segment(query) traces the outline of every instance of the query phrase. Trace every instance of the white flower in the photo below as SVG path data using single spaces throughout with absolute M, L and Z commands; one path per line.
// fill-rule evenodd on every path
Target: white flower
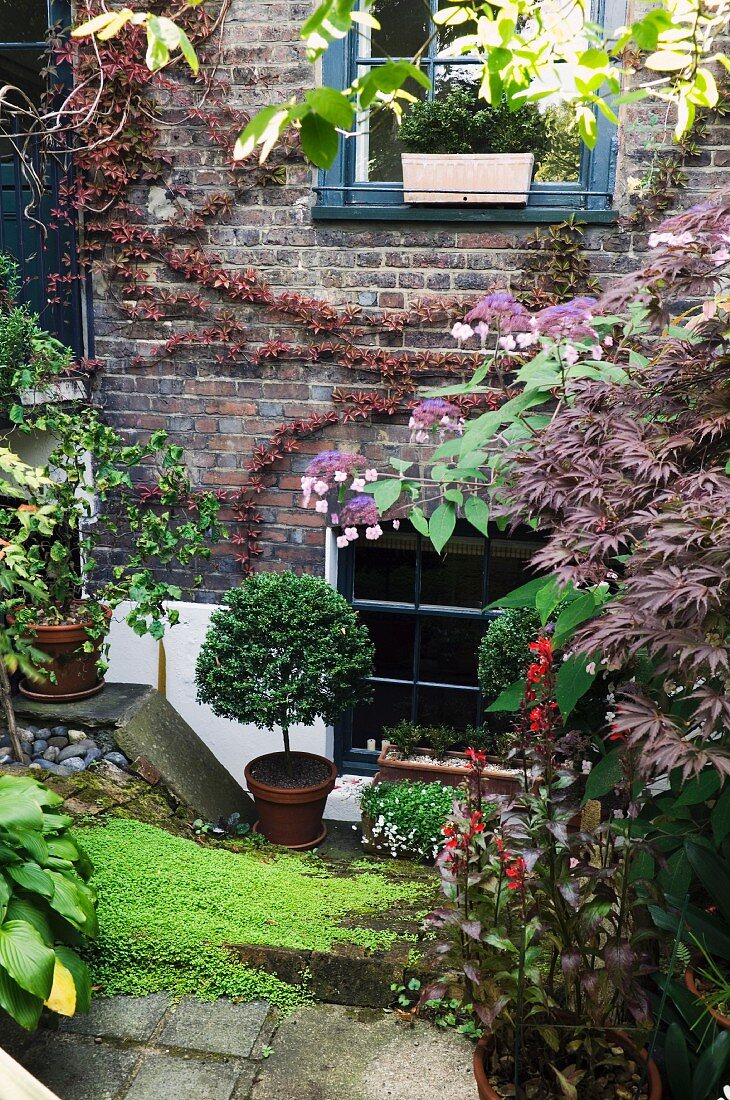
M 603 353 L 602 349 L 600 345 L 597 344 L 592 346 L 591 351 L 592 356 L 594 360 L 600 361 L 602 359 Z
M 329 487 L 327 483 L 323 480 L 318 480 L 313 484 L 314 492 L 320 497 L 325 495 L 329 491 Z
M 348 538 L 344 534 L 337 537 L 336 542 L 338 548 L 344 548 L 348 546 L 349 542 Z
M 612 337 L 609 335 L 604 338 L 603 342 L 604 346 L 608 348 L 612 347 L 614 342 Z
M 326 499 L 321 499 L 315 502 L 315 511 L 322 514 L 326 514 L 328 510 L 328 503 Z
M 624 818 L 624 812 L 620 809 L 615 809 L 613 812 L 613 816 L 615 819 L 619 819 L 619 820 Z
M 351 526 L 353 527 L 346 527 L 344 530 L 344 535 L 348 542 L 356 540 L 359 536 L 359 531 L 358 533 L 357 527 Z
M 338 483 L 344 482 L 347 478 L 348 475 L 346 471 L 336 470 L 334 474 L 334 481 Z
M 591 771 L 593 766 L 591 762 L 587 760 L 583 760 L 581 763 L 581 767 L 582 773 L 588 775 Z
M 523 332 L 517 334 L 516 339 L 517 346 L 521 349 L 524 349 L 529 347 L 536 342 L 538 338 L 536 334 Z
M 517 347 L 515 339 L 512 335 L 508 335 L 499 339 L 498 343 L 505 351 L 510 352 Z
M 568 344 L 563 350 L 563 355 L 566 362 L 569 366 L 575 365 L 579 358 L 579 351 L 575 346 Z
M 354 478 L 351 484 L 351 489 L 356 492 L 361 492 L 365 487 L 365 478 Z
M 392 520 L 392 525 L 394 530 L 398 530 L 400 527 L 400 520 L 396 519 Z
M 474 331 L 479 337 L 482 344 L 483 345 L 489 332 L 489 326 L 485 322 L 481 321 L 476 324 Z
M 585 671 L 589 675 L 596 675 L 596 666 L 595 661 L 587 663 Z
M 366 528 L 366 539 L 371 540 L 376 540 L 383 534 L 382 529 L 378 523 L 374 525 Z
M 374 467 L 369 469 L 365 470 L 364 477 L 366 482 L 373 482 L 377 481 L 378 477 L 378 472 Z
M 467 324 L 458 321 L 453 327 L 451 331 L 451 336 L 459 342 L 461 342 L 468 339 L 474 335 L 474 330 Z

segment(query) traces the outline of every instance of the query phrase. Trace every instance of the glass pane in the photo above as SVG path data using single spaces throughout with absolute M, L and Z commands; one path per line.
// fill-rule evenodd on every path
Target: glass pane
M 415 534 L 404 532 L 388 532 L 375 542 L 366 541 L 362 535 L 355 545 L 355 567 L 354 600 L 376 600 L 380 602 L 415 603 L 416 550 L 417 543 Z
M 502 540 L 490 540 L 490 549 L 487 603 L 491 602 L 506 595 L 510 592 L 536 577 L 535 571 L 528 568 L 529 560 L 540 544 L 523 540 Z
M 40 99 L 45 87 L 44 81 L 40 74 L 41 70 L 48 64 L 48 56 L 37 47 L 27 49 L 0 50 L 0 84 L 10 84 L 19 88 L 36 104 L 40 104 Z M 4 29 L 0 23 L 0 36 Z M 22 104 L 22 98 L 17 101 Z
M 375 662 L 375 676 L 398 679 L 412 679 L 415 638 L 415 617 L 367 611 L 359 613 L 361 621 L 367 626 L 376 651 Z
M 428 681 L 452 684 L 477 685 L 478 647 L 486 626 L 483 620 L 472 621 L 438 617 L 421 619 L 420 663 L 418 677 L 419 681 Z
M 0 40 L 4 42 L 18 42 L 41 41 L 45 39 L 48 28 L 48 17 L 46 0 L 0 0 Z
M 381 30 L 360 29 L 358 40 L 358 52 L 360 56 L 389 57 L 395 58 L 400 57 L 412 58 L 422 47 L 429 37 L 429 28 L 430 8 L 426 0 L 375 0 L 369 11 L 381 25 Z M 371 36 L 371 43 L 367 43 L 362 31 Z
M 582 147 L 574 113 L 568 105 L 563 104 L 547 108 L 545 116 L 548 145 L 547 149 L 536 165 L 535 179 L 542 182 L 574 182 L 579 181 Z
M 405 151 L 399 137 L 399 123 L 391 111 L 379 109 L 372 116 L 367 112 L 359 117 L 356 144 L 356 181 L 385 182 L 402 182 L 401 152 Z M 426 89 L 409 79 L 404 85 L 404 90 L 419 100 L 425 97 Z M 360 69 L 360 76 L 364 75 L 367 69 Z
M 460 730 L 477 723 L 478 692 L 452 689 L 419 687 L 417 718 L 418 723 L 429 726 L 440 725 L 447 725 Z
M 413 688 L 409 685 L 375 684 L 373 702 L 355 709 L 353 714 L 352 741 L 353 747 L 365 749 L 369 738 L 374 738 L 379 752 L 383 736 L 383 728 L 396 726 L 402 719 L 411 720 L 412 696 Z
M 442 554 L 438 555 L 430 544 L 423 541 L 420 604 L 455 607 L 482 608 L 482 583 L 485 547 L 485 540 L 476 535 L 475 537 L 455 537 L 448 542 Z

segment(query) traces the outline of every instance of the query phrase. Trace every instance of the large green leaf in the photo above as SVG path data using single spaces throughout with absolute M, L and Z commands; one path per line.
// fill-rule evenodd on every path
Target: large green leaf
M 485 708 L 487 712 L 512 712 L 518 710 L 524 694 L 525 688 L 525 683 L 524 678 L 516 681 L 503 690 L 490 706 Z
M 43 1006 L 43 1000 L 32 995 L 23 989 L 0 967 L 0 1005 L 20 1026 L 29 1031 L 33 1031 L 37 1027 Z
M 488 536 L 489 509 L 487 503 L 480 497 L 472 495 L 467 497 L 464 509 L 465 517 L 472 526 L 486 537 Z
M 80 882 L 74 882 L 61 872 L 49 872 L 55 886 L 53 897 L 49 901 L 49 905 L 57 912 L 86 934 L 91 936 L 95 935 L 97 926 L 96 916 L 91 897 L 90 891 Z
M 660 885 L 665 894 L 682 896 L 689 890 L 693 876 L 692 869 L 684 849 L 680 848 L 671 855 L 667 862 L 667 866 L 661 870 L 658 877 Z
M 567 718 L 574 709 L 577 703 L 593 684 L 596 674 L 594 665 L 594 671 L 588 671 L 587 664 L 585 656 L 576 655 L 570 657 L 561 664 L 556 681 L 556 699 L 563 719 Z
M 672 1083 L 672 1091 L 681 1097 L 692 1098 L 691 1064 L 685 1037 L 681 1027 L 676 1023 L 672 1023 L 667 1030 L 664 1050 L 667 1073 L 668 1077 Z
M 561 647 L 572 636 L 577 626 L 592 617 L 596 610 L 596 602 L 591 592 L 582 593 L 577 599 L 572 601 L 561 612 L 557 619 L 553 636 L 554 646 Z
M 23 888 L 50 899 L 54 891 L 54 885 L 49 873 L 32 862 L 26 862 L 8 867 L 8 874 Z
M 609 793 L 622 782 L 623 774 L 620 749 L 616 748 L 610 751 L 593 767 L 588 776 L 586 782 L 584 801 L 591 799 L 598 799 Z
M 8 838 L 17 842 L 19 850 L 23 848 L 28 855 L 39 864 L 44 864 L 48 856 L 48 846 L 42 835 L 33 830 L 16 828 L 8 834 Z
M 10 790 L 0 790 L 0 829 L 5 831 L 17 828 L 41 831 L 43 824 L 43 814 L 40 806 L 26 792 Z
M 45 1000 L 48 996 L 52 987 L 54 966 L 54 953 L 43 941 L 35 928 L 23 921 L 11 920 L 0 926 L 0 964 L 15 982 L 28 992 Z
M 726 923 L 730 926 L 730 873 L 726 861 L 715 852 L 697 844 L 688 839 L 684 844 L 690 864 L 701 881 L 704 887 L 717 905 Z
M 720 786 L 720 778 L 716 769 L 710 767 L 695 778 L 686 783 L 676 801 L 675 806 L 680 807 L 694 805 L 705 802 L 715 794 Z
M 437 553 L 441 552 L 455 530 L 456 518 L 455 509 L 452 503 L 447 502 L 438 506 L 430 518 L 429 523 L 429 537 Z
M 490 603 L 484 610 L 493 610 L 511 608 L 535 608 L 537 592 L 553 582 L 551 577 L 539 577 L 530 581 L 501 598 Z
M 338 133 L 332 123 L 319 115 L 311 113 L 302 118 L 300 135 L 302 148 L 309 160 L 318 167 L 324 169 L 330 168 L 336 157 L 339 143 Z
M 389 478 L 374 483 L 370 486 L 368 491 L 372 492 L 379 512 L 383 514 L 397 501 L 401 494 L 402 488 L 402 481 L 398 478 Z
M 711 813 L 711 822 L 714 840 L 717 845 L 722 844 L 725 839 L 730 835 L 730 783 L 726 782 L 725 786 L 720 796 L 717 800 Z
M 730 1063 L 730 1031 L 724 1031 L 713 1040 L 710 1047 L 702 1053 L 695 1068 L 693 1076 L 692 1100 L 716 1100 L 717 1093 L 727 1082 L 725 1075 L 727 1068 Z M 672 1081 L 672 1090 L 674 1095 L 684 1095 L 676 1092 Z

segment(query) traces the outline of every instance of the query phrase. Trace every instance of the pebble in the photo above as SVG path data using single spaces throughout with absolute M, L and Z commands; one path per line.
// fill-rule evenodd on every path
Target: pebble
M 46 739 L 51 736 L 52 730 L 48 727 L 39 729 L 35 733 L 35 739 Z
M 34 742 L 33 749 L 33 755 L 36 756 L 40 755 L 48 749 L 49 745 L 47 740 L 39 739 Z
M 86 766 L 83 759 L 77 756 L 64 759 L 63 764 L 59 764 L 59 774 L 65 769 L 64 774 L 73 774 L 84 770 Z
M 36 760 L 34 760 L 29 767 L 30 770 L 42 770 L 42 765 Z
M 34 732 L 29 729 L 18 728 L 18 735 L 20 742 L 28 744 L 34 742 Z
M 67 736 L 70 743 L 75 744 L 79 743 L 87 739 L 87 735 L 83 730 L 68 729 Z
M 24 752 L 23 751 L 22 756 L 23 763 L 27 766 L 31 764 L 32 760 L 31 756 Z
M 119 752 L 114 751 L 104 755 L 104 759 L 122 768 L 128 768 L 129 762 L 125 756 Z
M 96 746 L 86 751 L 84 758 L 84 762 L 86 766 L 95 761 L 101 759 L 103 755 L 101 749 Z
M 60 750 L 68 746 L 69 742 L 67 736 L 57 735 L 48 738 L 49 745 Z
M 12 747 L 12 743 L 9 735 L 3 735 L 0 739 L 0 749 L 10 748 Z
M 0 765 L 12 764 L 14 762 L 12 756 L 8 754 L 4 754 L 6 755 L 0 756 Z
M 49 762 L 54 762 L 57 760 L 60 750 L 58 747 L 51 745 L 45 751 L 42 755 L 43 759 Z
M 68 732 L 68 727 L 64 725 L 58 725 L 52 728 L 52 734 L 55 736 L 61 736 L 65 737 Z
M 63 763 L 68 759 L 75 757 L 83 756 L 89 750 L 96 747 L 94 741 L 85 739 L 75 744 L 71 744 L 60 751 L 57 759 L 59 763 Z

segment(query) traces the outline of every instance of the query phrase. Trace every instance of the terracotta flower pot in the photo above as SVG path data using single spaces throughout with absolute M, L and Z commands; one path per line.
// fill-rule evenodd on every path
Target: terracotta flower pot
M 725 1016 L 715 1009 L 704 1003 L 703 997 L 696 984 L 694 974 L 691 968 L 686 968 L 684 976 L 685 984 L 688 990 L 699 1000 L 704 1004 L 704 1006 L 720 1027 L 724 1029 L 730 1029 L 730 1017 Z
M 50 677 L 36 682 L 20 681 L 19 690 L 24 696 L 42 702 L 54 703 L 80 700 L 98 693 L 104 686 L 104 679 L 99 676 L 97 666 L 104 638 L 89 638 L 87 631 L 91 619 L 85 622 L 62 624 L 32 624 L 34 645 L 50 658 L 43 666 L 46 671 L 55 674 L 55 683 Z M 88 640 L 94 645 L 91 652 L 84 652 L 83 647 Z M 103 611 L 108 624 L 112 614 L 111 609 L 107 608 Z M 74 608 L 83 607 L 84 601 L 74 601 Z M 15 621 L 9 616 L 8 622 Z
M 429 749 L 418 747 L 414 751 L 415 760 L 401 760 L 387 755 L 392 746 L 388 742 L 384 742 L 377 762 L 379 767 L 379 776 L 381 780 L 393 782 L 407 781 L 438 782 L 446 786 L 458 787 L 471 774 L 466 754 L 454 751 L 445 753 L 442 763 L 431 763 L 426 760 L 422 762 L 419 758 L 427 758 L 432 755 Z M 482 774 L 482 790 L 484 794 L 515 796 L 522 788 L 522 781 L 519 775 L 507 771 L 496 762 Z
M 303 788 L 284 788 L 271 786 L 257 781 L 252 774 L 252 768 L 266 756 L 255 758 L 246 765 L 244 773 L 247 788 L 254 799 L 259 819 L 253 829 L 263 834 L 270 842 L 296 850 L 307 850 L 320 845 L 328 833 L 322 819 L 327 798 L 334 787 L 337 776 L 337 770 L 333 762 L 328 759 L 312 753 L 294 752 L 292 756 L 299 759 L 304 758 L 320 762 L 327 766 L 329 773 L 326 779 L 314 786 Z
M 637 1049 L 628 1035 L 620 1031 L 611 1029 L 606 1033 L 610 1041 L 623 1049 L 626 1054 L 637 1061 L 648 1063 L 647 1076 L 642 1095 L 645 1100 L 662 1100 L 662 1083 L 659 1069 L 652 1059 L 648 1059 L 647 1053 Z M 485 1059 L 490 1047 L 491 1035 L 485 1034 L 477 1043 L 473 1058 L 473 1071 L 477 1086 L 479 1100 L 501 1100 L 500 1096 L 491 1086 L 485 1067 Z

